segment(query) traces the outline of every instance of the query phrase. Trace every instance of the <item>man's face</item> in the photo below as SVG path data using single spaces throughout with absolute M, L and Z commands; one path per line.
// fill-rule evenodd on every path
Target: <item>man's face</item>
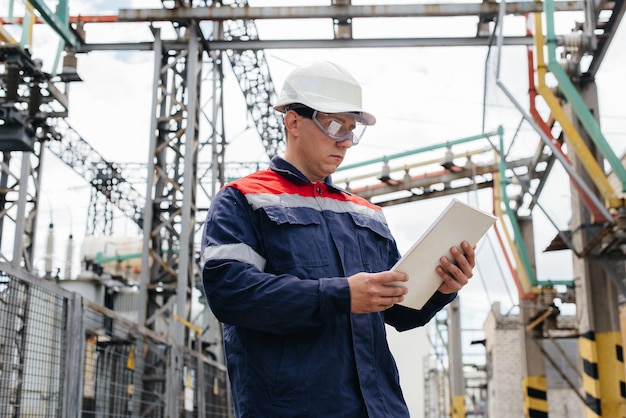
M 291 132 L 287 145 L 286 159 L 306 175 L 309 180 L 313 182 L 321 181 L 326 177 L 334 173 L 342 162 L 348 149 L 352 146 L 352 139 L 348 138 L 341 141 L 336 141 L 330 137 L 310 119 L 290 111 L 286 118 L 287 128 Z M 333 115 L 333 120 L 342 124 L 347 128 L 354 126 L 354 118 L 341 114 Z M 296 129 L 290 130 L 293 126 Z

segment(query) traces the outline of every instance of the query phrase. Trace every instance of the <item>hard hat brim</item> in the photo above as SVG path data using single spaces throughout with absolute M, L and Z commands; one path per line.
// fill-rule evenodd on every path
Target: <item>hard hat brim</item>
M 328 105 L 321 108 L 313 107 L 306 103 L 301 103 L 304 105 L 311 108 L 311 109 L 326 113 L 349 113 L 355 116 L 360 123 L 367 126 L 371 126 L 376 123 L 376 119 L 374 115 L 361 109 L 348 108 L 342 107 L 336 107 Z M 281 113 L 285 113 L 285 107 L 290 104 L 293 104 L 293 101 L 287 101 L 284 103 L 276 103 L 273 107 L 274 110 Z

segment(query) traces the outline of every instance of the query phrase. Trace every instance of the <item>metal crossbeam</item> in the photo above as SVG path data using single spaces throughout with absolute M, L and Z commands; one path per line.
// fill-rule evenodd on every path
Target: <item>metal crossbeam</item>
M 135 9 L 119 9 L 119 20 L 130 22 L 155 21 L 178 21 L 191 20 L 200 21 L 204 20 L 219 21 L 244 19 L 249 20 L 272 19 L 315 19 L 328 18 L 332 19 L 438 17 L 486 15 L 498 15 L 498 2 L 483 2 L 473 4 L 451 3 L 416 4 L 408 5 L 382 5 L 360 6 L 351 5 L 266 7 L 214 7 Z M 507 12 L 519 15 L 542 11 L 543 7 L 541 2 L 512 2 L 507 4 Z M 560 1 L 555 3 L 556 11 L 578 11 L 584 9 L 584 1 Z

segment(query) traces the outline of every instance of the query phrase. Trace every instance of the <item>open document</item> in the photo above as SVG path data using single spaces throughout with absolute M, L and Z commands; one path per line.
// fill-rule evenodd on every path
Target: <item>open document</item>
M 496 220 L 495 216 L 466 204 L 454 198 L 450 203 L 432 224 L 400 260 L 391 269 L 407 273 L 409 277 L 408 282 L 391 283 L 408 287 L 409 291 L 400 304 L 415 309 L 421 309 L 443 282 L 435 270 L 441 256 L 445 255 L 453 262 L 453 258 L 449 251 L 452 246 L 459 247 L 462 241 L 466 241 L 474 247 Z

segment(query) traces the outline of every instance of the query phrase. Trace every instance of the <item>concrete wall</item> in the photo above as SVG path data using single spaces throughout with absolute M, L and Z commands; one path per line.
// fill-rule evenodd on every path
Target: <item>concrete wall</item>
M 489 417 L 524 417 L 524 408 L 522 366 L 522 335 L 518 314 L 501 315 L 499 303 L 495 303 L 483 326 L 486 340 L 488 383 L 488 405 Z M 548 389 L 548 405 L 550 418 L 583 418 L 585 414 L 585 408 L 583 402 L 567 381 L 561 377 L 561 373 L 565 374 L 575 387 L 580 387 L 579 374 L 578 370 L 571 370 L 570 363 L 579 367 L 580 363 L 577 352 L 577 342 L 575 337 L 542 341 L 544 346 L 558 366 L 558 370 L 547 360 L 545 360 Z M 570 359 L 566 362 L 561 352 L 565 352 Z M 560 350 L 554 349 L 554 344 L 559 344 Z M 572 318 L 563 318 L 567 323 Z
M 488 386 L 488 407 L 489 417 L 524 417 L 523 404 L 521 361 L 521 346 L 519 326 L 517 315 L 502 316 L 499 303 L 495 303 L 485 322 L 484 327 L 486 342 Z

